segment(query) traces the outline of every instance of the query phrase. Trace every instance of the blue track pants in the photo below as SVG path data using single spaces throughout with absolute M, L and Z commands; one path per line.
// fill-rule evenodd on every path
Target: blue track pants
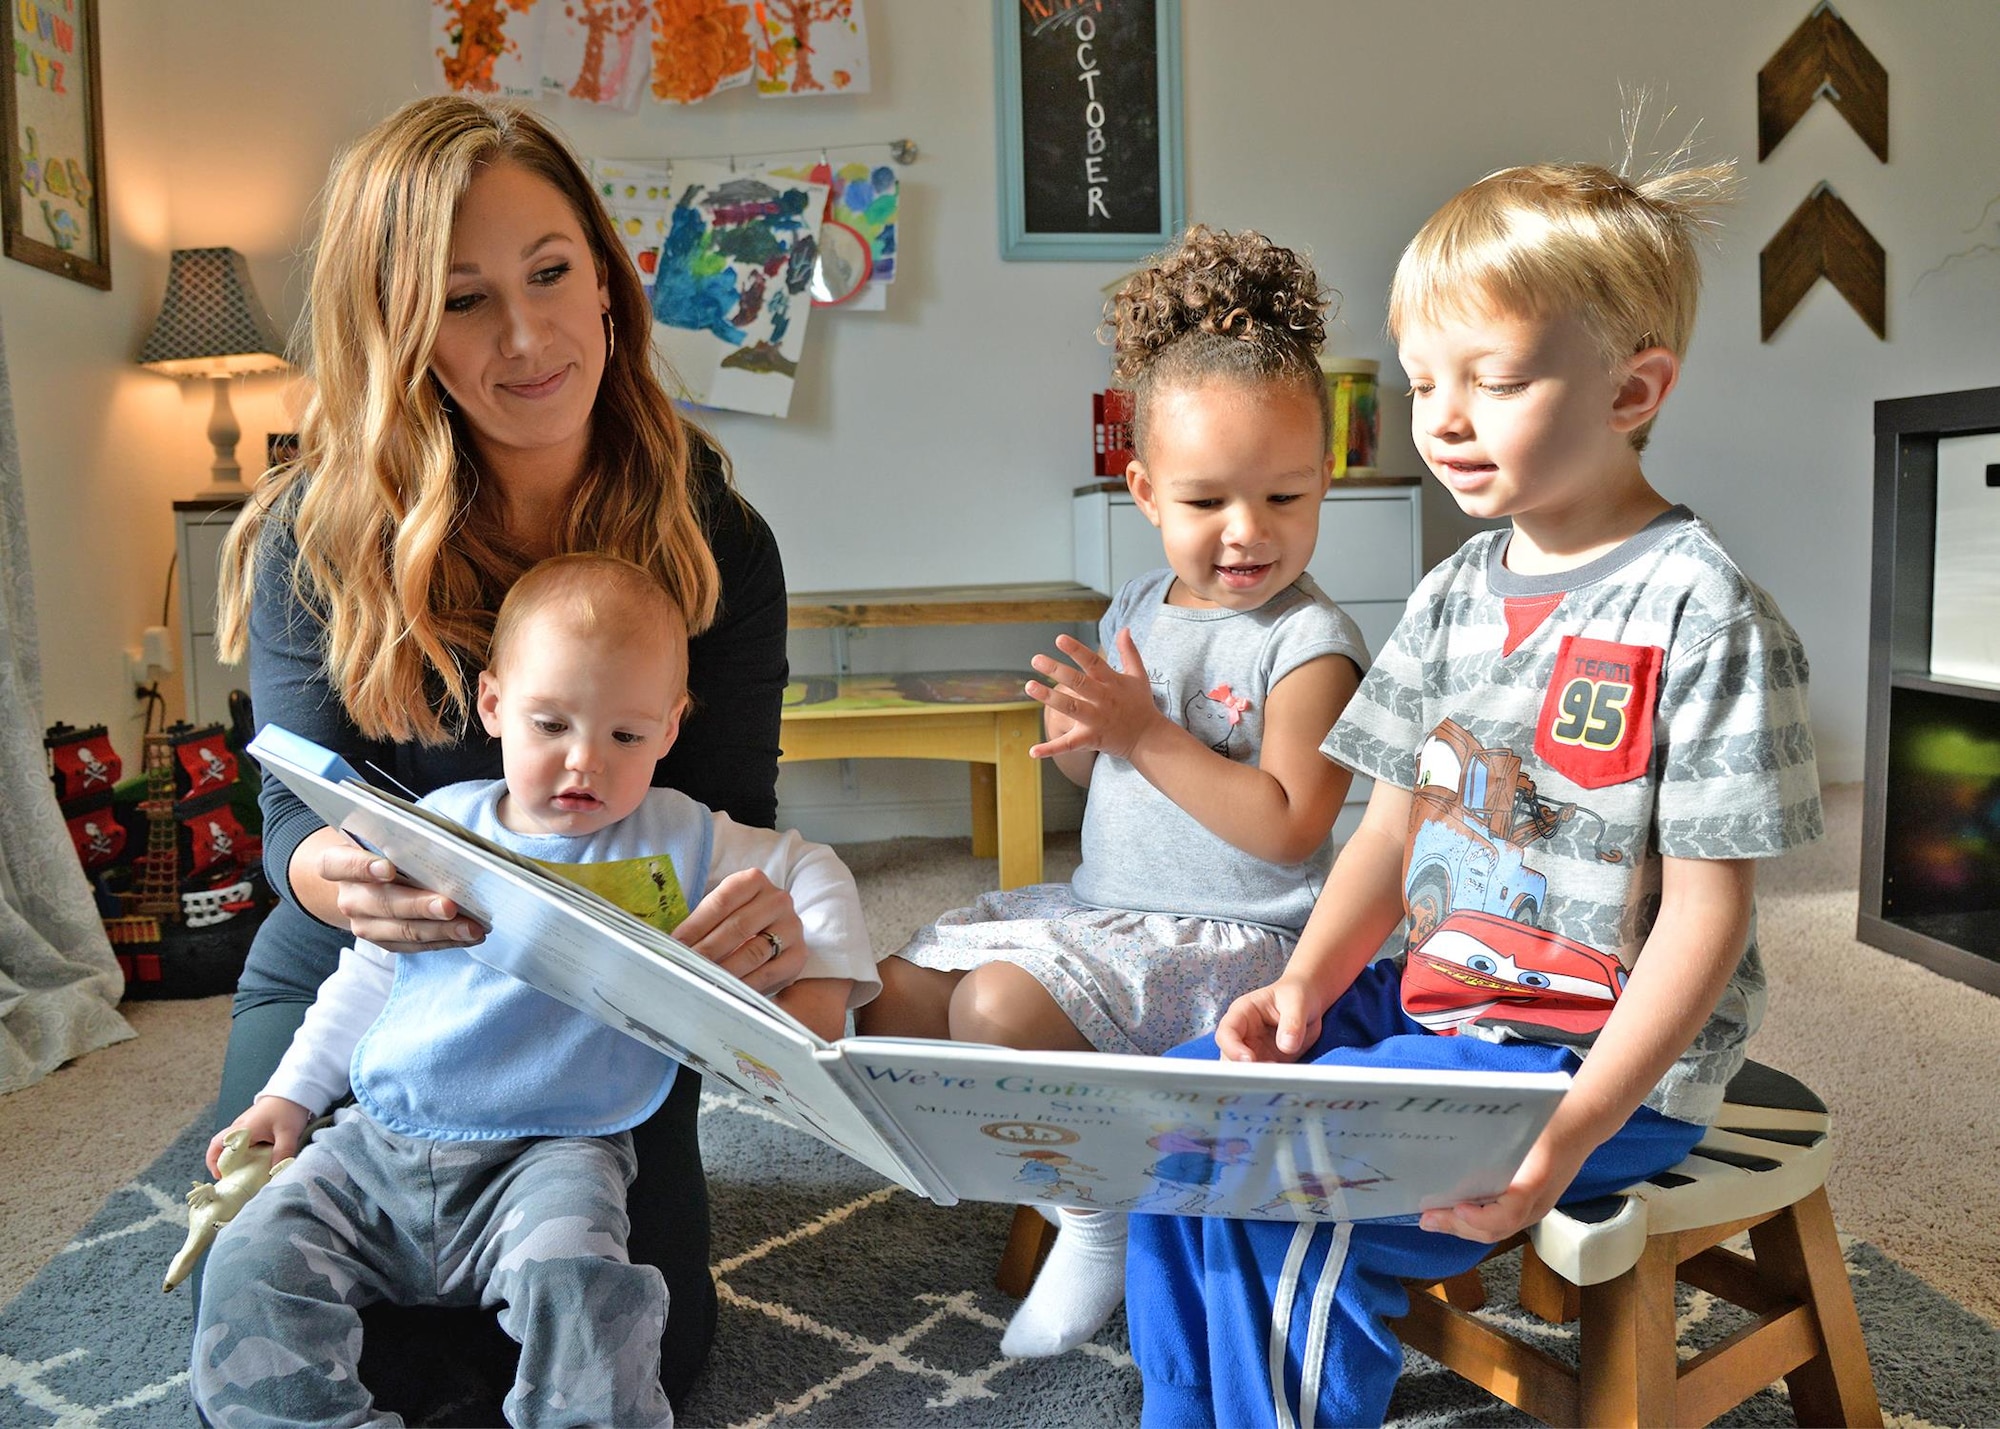
M 1404 1278 L 1443 1279 L 1477 1265 L 1489 1246 L 1392 1222 L 1290 1223 L 1136 1214 L 1130 1220 L 1127 1292 L 1132 1348 L 1144 1381 L 1143 1429 L 1189 1426 L 1273 1426 L 1278 1429 L 1381 1424 L 1402 1362 L 1402 1348 L 1387 1322 L 1408 1309 Z M 1397 966 L 1373 963 L 1325 1016 L 1320 1037 L 1303 1060 L 1332 1065 L 1451 1070 L 1575 1071 L 1581 1060 L 1564 1046 L 1533 1042 L 1498 1043 L 1430 1033 L 1402 1013 Z M 1572 1202 L 1612 1193 L 1681 1162 L 1705 1129 L 1641 1107 L 1617 1134 L 1592 1153 L 1563 1200 Z M 1185 1045 L 1168 1055 L 1214 1059 L 1217 1054 L 1212 1036 Z

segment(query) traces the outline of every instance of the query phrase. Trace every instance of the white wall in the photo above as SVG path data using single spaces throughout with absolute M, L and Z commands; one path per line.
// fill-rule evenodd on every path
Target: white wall
M 1313 0 L 1185 0 L 1186 152 L 1190 216 L 1307 247 L 1346 300 L 1335 351 L 1393 359 L 1381 330 L 1384 292 L 1399 248 L 1437 203 L 1493 167 L 1540 157 L 1606 158 L 1618 125 L 1620 84 L 1661 86 L 1677 110 L 1662 129 L 1669 144 L 1699 117 L 1706 154 L 1741 156 L 1746 183 L 1710 261 L 1704 318 L 1684 378 L 1647 459 L 1657 485 L 1701 511 L 1799 626 L 1814 662 L 1814 711 L 1828 778 L 1858 778 L 1863 736 L 1873 401 L 2000 382 L 2000 254 L 1985 253 L 1917 281 L 1949 254 L 2000 238 L 1988 201 L 2000 192 L 2000 92 L 1989 81 L 2000 10 L 1986 0 L 1845 0 L 1840 10 L 1890 72 L 1891 163 L 1882 166 L 1828 104 L 1818 104 L 1766 164 L 1755 162 L 1755 73 L 1811 5 L 1708 0 L 1554 0 L 1378 6 Z M 1112 264 L 1002 263 L 997 259 L 991 10 L 985 0 L 869 0 L 874 93 L 781 104 L 738 92 L 683 111 L 596 116 L 565 102 L 553 114 L 585 153 L 695 154 L 911 137 L 923 156 L 905 175 L 901 270 L 889 312 L 816 314 L 790 420 L 717 419 L 745 490 L 777 529 L 794 589 L 1065 579 L 1070 567 L 1066 501 L 1087 463 L 1086 393 L 1103 385 L 1108 360 L 1091 335 Z M 279 323 L 296 316 L 305 211 L 338 142 L 430 85 L 426 6 L 411 1 L 101 0 L 116 289 L 108 295 L 0 261 L 0 300 L 19 416 L 51 718 L 113 720 L 128 758 L 137 739 L 117 652 L 157 617 L 171 544 L 170 501 L 205 484 L 207 396 L 129 365 L 158 303 L 170 248 L 225 242 L 243 250 Z M 1819 180 L 1828 179 L 1888 250 L 1890 341 L 1880 343 L 1830 287 L 1818 286 L 1770 345 L 1758 341 L 1757 251 Z M 786 771 L 787 807 L 889 803 L 913 832 L 963 808 L 958 773 L 864 766 L 852 791 L 828 767 Z M 874 635 L 854 647 L 857 665 L 908 666 L 967 652 L 978 663 L 1016 663 L 1051 632 L 1025 629 L 939 647 L 916 636 Z M 286 422 L 283 383 L 264 378 L 238 392 L 246 450 Z M 1389 398 L 1384 464 L 1415 471 L 1401 403 Z M 824 641 L 798 636 L 795 658 L 824 663 Z

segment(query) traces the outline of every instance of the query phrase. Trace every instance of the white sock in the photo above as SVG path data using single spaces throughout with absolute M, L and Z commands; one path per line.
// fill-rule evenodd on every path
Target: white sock
M 1019 1358 L 1058 1355 L 1085 1342 L 1102 1326 L 1125 1297 L 1126 1215 L 1120 1212 L 1083 1212 L 1064 1210 L 1058 1237 L 1039 1276 L 1005 1331 L 1001 1344 L 1002 1353 Z

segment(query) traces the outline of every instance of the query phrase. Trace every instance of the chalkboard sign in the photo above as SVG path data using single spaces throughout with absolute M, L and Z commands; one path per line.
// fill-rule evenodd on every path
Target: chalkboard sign
M 994 0 L 998 65 L 1002 257 L 1009 259 L 1125 259 L 1149 254 L 1173 237 L 1183 223 L 1180 141 L 1180 0 Z

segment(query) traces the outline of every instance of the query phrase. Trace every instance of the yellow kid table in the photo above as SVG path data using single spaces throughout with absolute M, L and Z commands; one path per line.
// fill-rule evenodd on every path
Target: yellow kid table
M 786 690 L 781 735 L 782 761 L 849 758 L 913 758 L 961 761 L 971 765 L 972 846 L 975 857 L 998 857 L 998 883 L 1003 890 L 1041 881 L 1043 868 L 1041 770 L 1027 752 L 1040 739 L 1040 705 L 1022 692 L 1030 671 L 924 672 L 887 675 L 814 676 L 795 681 Z M 1068 584 L 799 593 L 789 600 L 792 629 L 826 628 L 838 635 L 849 629 L 893 626 L 1095 621 L 1108 604 L 1103 594 Z

